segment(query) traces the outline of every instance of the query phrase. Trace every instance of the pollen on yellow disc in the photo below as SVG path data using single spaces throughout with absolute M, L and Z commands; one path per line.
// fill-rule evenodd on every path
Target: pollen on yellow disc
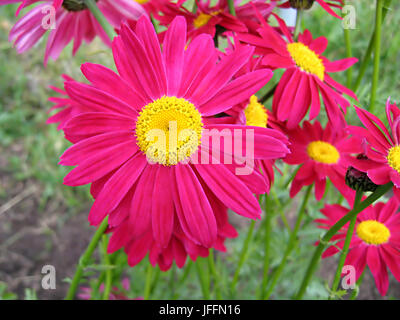
M 221 14 L 221 10 L 217 11 L 215 11 L 208 14 L 202 12 L 194 19 L 193 23 L 196 28 L 198 28 L 202 27 L 208 23 L 210 19 L 214 16 L 217 16 L 220 12 Z
M 324 141 L 314 141 L 310 143 L 309 143 L 307 147 L 307 152 L 310 158 L 318 162 L 326 164 L 335 164 L 339 161 L 340 155 L 336 147 L 329 143 Z
M 395 170 L 399 173 L 400 173 L 400 146 L 398 145 L 389 149 L 389 152 L 387 158 L 388 164 Z
M 244 111 L 245 113 L 246 121 L 246 125 L 251 126 L 255 126 L 262 127 L 266 128 L 267 126 L 268 117 L 267 112 L 264 106 L 260 103 L 259 103 L 257 98 L 254 94 L 253 96 L 251 96 L 249 104 L 247 106 Z
M 145 153 L 149 161 L 169 166 L 186 160 L 196 152 L 201 142 L 202 131 L 203 127 L 202 118 L 200 113 L 192 103 L 182 98 L 165 96 L 150 103 L 143 108 L 137 119 L 135 132 L 138 145 L 141 151 Z
M 375 220 L 367 220 L 360 223 L 357 227 L 356 232 L 359 238 L 363 240 L 367 244 L 379 245 L 385 243 L 389 240 L 391 234 L 389 229 L 382 223 Z
M 324 81 L 325 67 L 321 58 L 312 50 L 307 46 L 299 42 L 290 43 L 286 46 L 293 60 L 296 64 L 301 70 L 317 76 L 321 81 Z
M 150 1 L 151 0 L 133 0 L 136 2 L 140 4 L 144 4 Z

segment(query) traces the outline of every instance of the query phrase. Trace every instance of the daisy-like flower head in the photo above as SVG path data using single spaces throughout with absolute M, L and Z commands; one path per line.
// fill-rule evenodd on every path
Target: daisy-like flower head
M 182 6 L 184 1 L 180 1 L 176 4 L 170 3 L 161 8 L 161 14 L 156 17 L 163 26 L 168 26 L 177 15 L 183 15 L 187 21 L 188 27 L 188 38 L 191 39 L 198 35 L 205 33 L 214 36 L 218 26 L 226 30 L 236 32 L 254 32 L 258 27 L 258 22 L 254 15 L 254 10 L 253 6 L 257 8 L 264 17 L 267 17 L 275 7 L 275 3 L 267 3 L 263 0 L 256 0 L 251 3 L 240 5 L 241 1 L 235 0 L 235 7 L 236 17 L 230 14 L 227 0 L 219 0 L 215 5 L 211 5 L 210 0 L 197 1 L 198 7 L 195 13 L 188 10 Z
M 347 133 L 343 130 L 335 130 L 329 123 L 324 130 L 320 123 L 316 121 L 312 124 L 306 120 L 302 126 L 288 132 L 291 153 L 283 160 L 290 165 L 301 165 L 291 185 L 290 196 L 293 197 L 300 191 L 302 187 L 314 183 L 315 195 L 317 200 L 322 199 L 325 191 L 327 177 L 343 195 L 347 198 L 354 195 L 354 191 L 347 186 L 345 182 L 346 169 L 352 164 L 353 160 L 352 154 L 362 153 L 362 139 L 357 137 L 349 137 Z
M 284 21 L 275 15 L 277 19 L 281 30 L 287 41 L 272 27 L 262 20 L 262 27 L 257 31 L 262 38 L 252 35 L 239 33 L 238 38 L 242 41 L 256 46 L 256 53 L 263 56 L 262 63 L 273 69 L 279 68 L 286 69 L 279 82 L 273 98 L 273 110 L 279 121 L 287 121 L 288 130 L 295 128 L 305 116 L 310 108 L 310 120 L 314 119 L 320 112 L 320 93 L 324 102 L 329 120 L 336 126 L 344 126 L 344 120 L 343 113 L 350 104 L 343 96 L 343 92 L 357 100 L 354 93 L 330 77 L 328 73 L 346 70 L 359 60 L 355 58 L 348 58 L 332 62 L 322 56 L 327 46 L 327 40 L 324 36 L 314 39 L 308 29 L 298 36 L 298 41 L 294 41 Z M 339 109 L 339 104 L 343 111 Z
M 400 110 L 395 103 L 391 104 L 388 98 L 386 105 L 386 113 L 389 125 L 390 133 L 382 121 L 374 115 L 367 111 L 360 108 L 356 107 L 356 112 L 360 120 L 365 128 L 353 126 L 349 127 L 349 131 L 356 136 L 365 138 L 369 144 L 365 153 L 369 160 L 367 161 L 357 161 L 353 164 L 356 168 L 367 173 L 368 177 L 377 185 L 382 185 L 393 181 L 394 186 L 393 190 L 396 196 L 400 199 L 400 127 Z
M 337 18 L 341 19 L 343 18 L 333 11 L 331 7 L 336 8 L 342 8 L 343 4 L 343 0 L 328 0 L 330 1 L 322 0 L 286 0 L 282 5 L 290 6 L 291 7 L 297 9 L 303 10 L 307 10 L 311 8 L 314 3 L 315 2 L 316 2 L 322 6 L 328 13 Z M 279 0 L 273 0 L 276 1 L 281 1 Z
M 346 258 L 345 265 L 353 266 L 356 272 L 356 278 L 359 279 L 367 264 L 373 275 L 378 291 L 383 296 L 386 294 L 389 284 L 387 268 L 388 267 L 398 282 L 400 279 L 400 214 L 398 214 L 399 204 L 397 198 L 393 197 L 386 204 L 381 202 L 367 208 L 358 215 L 356 221 L 355 230 L 350 243 L 349 252 Z M 326 218 L 316 220 L 320 228 L 327 229 L 331 227 L 340 219 L 349 212 L 348 208 L 336 204 L 334 205 L 326 205 L 321 211 Z M 335 246 L 331 246 L 323 253 L 322 257 L 325 258 L 334 255 L 339 251 L 338 248 L 343 248 L 348 226 L 348 223 L 331 240 L 337 242 Z
M 232 80 L 236 73 L 254 53 L 253 48 L 244 45 L 221 59 L 215 48 L 212 37 L 206 34 L 200 35 L 187 46 L 186 23 L 184 17 L 176 17 L 165 34 L 162 50 L 153 26 L 147 17 L 143 16 L 138 22 L 134 31 L 124 25 L 113 43 L 114 59 L 119 75 L 101 65 L 85 64 L 81 69 L 91 85 L 68 80 L 65 84 L 65 90 L 71 100 L 97 110 L 83 113 L 69 120 L 63 128 L 66 138 L 75 143 L 61 157 L 61 165 L 77 166 L 64 179 L 65 184 L 74 186 L 92 183 L 92 193 L 96 199 L 89 214 L 91 225 L 98 225 L 108 214 L 110 227 L 117 228 L 127 226 L 129 232 L 113 234 L 127 234 L 131 238 L 117 237 L 131 256 L 138 250 L 128 249 L 141 239 L 168 251 L 171 240 L 182 232 L 187 239 L 196 245 L 206 248 L 215 247 L 221 233 L 214 206 L 222 205 L 241 215 L 251 218 L 259 218 L 261 210 L 254 194 L 266 193 L 267 188 L 263 176 L 255 170 L 250 170 L 248 175 L 235 175 L 237 168 L 251 169 L 251 163 L 240 164 L 234 159 L 236 151 L 232 147 L 234 141 L 227 138 L 236 136 L 243 149 L 253 151 L 251 157 L 247 153 L 246 159 L 274 159 L 283 157 L 288 153 L 286 137 L 276 130 L 223 123 L 215 116 L 248 98 L 263 86 L 273 76 L 269 69 L 260 69 Z M 223 134 L 227 137 L 221 146 L 220 136 L 214 141 L 215 135 Z M 253 146 L 250 150 L 252 141 L 247 137 L 254 133 Z M 225 155 L 229 155 L 230 163 L 224 163 Z M 113 211 L 118 213 L 112 219 Z M 149 242 L 148 235 L 154 240 Z
M 22 9 L 34 3 L 38 4 L 33 8 L 17 22 L 11 30 L 9 38 L 14 44 L 18 53 L 22 53 L 32 48 L 49 30 L 49 35 L 45 52 L 44 62 L 46 65 L 49 58 L 56 60 L 59 56 L 62 50 L 67 46 L 70 41 L 74 40 L 73 55 L 77 52 L 83 41 L 90 42 L 98 35 L 107 45 L 111 45 L 111 41 L 101 26 L 88 9 L 82 0 L 0 0 L 0 5 L 22 2 L 17 13 Z M 113 27 L 119 28 L 122 22 L 126 20 L 137 20 L 141 15 L 145 14 L 145 10 L 139 4 L 132 0 L 96 0 L 98 7 Z

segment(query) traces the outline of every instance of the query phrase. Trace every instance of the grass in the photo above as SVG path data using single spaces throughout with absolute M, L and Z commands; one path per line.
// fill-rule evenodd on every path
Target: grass
M 37 211 L 38 219 L 50 202 L 57 198 L 66 210 L 60 218 L 65 224 L 73 216 L 92 203 L 88 186 L 76 188 L 66 187 L 61 182 L 70 169 L 57 165 L 58 158 L 69 145 L 54 125 L 46 125 L 47 113 L 52 104 L 46 100 L 53 94 L 48 85 L 62 86 L 61 74 L 66 73 L 82 81 L 79 66 L 86 61 L 100 63 L 113 68 L 111 52 L 97 40 L 81 49 L 75 58 L 71 58 L 71 46 L 65 49 L 57 62 L 50 61 L 48 67 L 44 68 L 42 63 L 45 41 L 24 55 L 18 55 L 7 40 L 7 34 L 16 20 L 14 13 L 17 5 L 0 6 L 0 153 L 7 158 L 7 167 L 1 169 L 18 181 L 32 181 L 40 187 L 40 204 Z M 236 269 L 241 250 L 250 222 L 245 219 L 235 218 L 235 224 L 241 229 L 237 239 L 227 241 L 227 254 L 216 254 L 216 264 L 222 286 L 222 296 L 226 298 L 251 299 L 258 295 L 263 263 L 263 220 L 257 222 L 235 294 L 231 297 L 228 288 Z M 378 93 L 377 113 L 383 119 L 385 101 L 390 95 L 394 101 L 400 101 L 400 33 L 396 32 L 400 21 L 400 15 L 394 13 L 400 8 L 396 1 L 385 20 L 384 27 L 380 82 Z M 313 200 L 307 208 L 305 225 L 300 231 L 299 244 L 292 253 L 272 297 L 277 299 L 290 297 L 298 288 L 311 254 L 312 245 L 319 238 L 320 232 L 311 221 L 320 216 L 319 209 L 324 205 Z M 279 212 L 283 212 L 290 224 L 294 221 L 296 206 L 301 200 L 301 195 L 291 202 L 288 197 L 288 190 L 284 186 L 291 172 L 289 168 L 280 164 L 281 169 L 287 173 L 282 177 L 277 173 L 272 203 L 269 211 L 273 214 L 270 261 L 271 268 L 277 268 L 283 253 L 283 248 L 289 237 Z M 152 272 L 155 280 L 150 296 L 155 299 L 182 298 L 200 299 L 203 295 L 193 265 L 189 273 L 184 269 L 173 268 L 167 273 Z M 339 22 L 315 5 L 313 10 L 307 13 L 302 26 L 310 29 L 314 36 L 325 36 L 330 41 L 325 55 L 332 60 L 345 58 L 343 31 Z M 374 11 L 374 1 L 351 1 L 356 6 L 357 20 L 356 29 L 350 31 L 353 55 L 359 58 L 363 56 L 373 29 Z M 131 281 L 130 298 L 143 296 L 148 261 L 144 260 L 136 268 L 126 268 L 126 254 L 117 253 L 110 257 L 115 266 L 113 272 L 116 286 L 120 277 L 129 277 Z M 360 107 L 368 108 L 370 82 L 372 75 L 372 62 L 357 93 Z M 321 299 L 327 297 L 326 280 L 318 277 L 313 280 L 307 293 L 307 298 Z M 88 285 L 97 286 L 97 274 L 105 268 L 94 261 L 86 275 L 93 275 Z M 339 195 L 331 187 L 324 201 L 334 203 Z M 9 199 L 10 190 L 2 190 L 0 185 L 0 205 Z M 354 110 L 350 107 L 347 121 L 357 124 Z M 346 83 L 346 73 L 334 74 L 335 80 Z M 1 285 L 0 294 L 4 298 L 14 297 Z M 184 274 L 188 274 L 184 283 L 178 282 Z M 353 71 L 354 79 L 358 72 L 358 64 Z M 215 290 L 211 288 L 211 297 L 215 299 Z

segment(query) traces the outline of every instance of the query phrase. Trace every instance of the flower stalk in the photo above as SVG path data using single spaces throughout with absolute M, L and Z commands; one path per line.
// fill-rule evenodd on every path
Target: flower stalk
M 350 244 L 354 231 L 357 218 L 357 215 L 354 215 L 350 221 L 350 223 L 346 236 L 343 248 L 340 256 L 339 261 L 335 275 L 332 285 L 331 291 L 334 293 L 337 290 L 339 283 L 342 271 L 349 249 Z M 362 198 L 363 192 L 364 191 L 357 190 L 355 198 L 353 208 L 356 208 L 359 204 Z
M 375 103 L 376 99 L 379 76 L 380 61 L 381 47 L 382 22 L 382 16 L 383 6 L 384 0 L 376 0 L 376 11 L 375 26 L 374 49 L 374 65 L 372 81 L 371 89 L 370 104 L 370 112 L 373 113 L 375 108 Z
M 79 261 L 79 263 L 66 296 L 65 300 L 73 300 L 76 294 L 77 289 L 85 269 L 89 262 L 93 253 L 97 246 L 108 225 L 108 218 L 105 218 L 95 233 L 89 245 Z
M 112 41 L 116 34 L 113 28 L 109 23 L 103 14 L 99 9 L 97 6 L 96 2 L 93 0 L 84 0 L 85 5 L 87 6 L 90 11 L 102 27 L 110 39 Z
M 312 183 L 307 189 L 306 193 L 303 199 L 303 201 L 298 213 L 296 222 L 294 227 L 290 235 L 289 241 L 281 261 L 279 267 L 274 273 L 271 279 L 271 283 L 266 293 L 263 298 L 266 300 L 269 298 L 278 281 L 283 270 L 286 265 L 287 260 L 295 245 L 296 240 L 297 236 L 299 230 L 305 213 L 305 209 L 307 205 L 313 185 Z
M 355 208 L 354 208 L 349 212 L 327 231 L 320 241 L 314 252 L 313 256 L 310 262 L 305 275 L 302 282 L 299 290 L 293 298 L 298 300 L 302 299 L 304 295 L 313 274 L 314 274 L 322 253 L 326 247 L 333 236 L 348 222 L 355 216 L 373 203 L 385 194 L 392 189 L 393 185 L 390 181 L 390 183 L 383 185 L 379 186 L 374 193 L 371 194 L 368 198 L 363 201 Z

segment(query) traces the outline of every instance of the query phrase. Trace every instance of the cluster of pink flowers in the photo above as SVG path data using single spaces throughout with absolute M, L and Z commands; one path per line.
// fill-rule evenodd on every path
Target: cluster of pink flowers
M 251 219 L 261 219 L 261 210 L 257 196 L 268 193 L 274 180 L 275 162 L 280 159 L 289 165 L 300 166 L 291 183 L 290 197 L 294 197 L 305 186 L 314 185 L 315 197 L 319 202 L 324 196 L 326 183 L 328 179 L 351 205 L 356 192 L 344 182 L 349 166 L 365 173 L 375 186 L 393 182 L 393 191 L 400 200 L 400 110 L 395 104 L 387 103 L 387 115 L 391 133 L 376 116 L 356 106 L 357 115 L 366 128 L 347 125 L 345 116 L 352 99 L 357 100 L 356 94 L 332 78 L 330 74 L 346 70 L 357 62 L 356 57 L 331 61 L 323 55 L 328 45 L 326 37 L 314 37 L 308 29 L 298 35 L 273 11 L 277 6 L 307 9 L 314 1 L 255 1 L 242 5 L 235 0 L 235 16 L 230 10 L 227 0 L 220 0 L 213 6 L 209 0 L 198 0 L 195 12 L 190 11 L 183 0 L 176 2 L 161 0 L 136 1 L 130 0 L 97 0 L 98 7 L 118 34 L 112 42 L 82 0 L 34 1 L 0 0 L 0 4 L 21 2 L 20 10 L 34 3 L 39 3 L 17 22 L 9 36 L 19 53 L 28 50 L 49 30 L 44 62 L 50 58 L 57 59 L 63 48 L 72 40 L 74 54 L 84 41 L 89 42 L 97 35 L 111 47 L 117 72 L 101 65 L 86 63 L 80 69 L 87 80 L 84 84 L 64 75 L 64 89 L 52 88 L 57 94 L 49 100 L 54 103 L 48 123 L 55 123 L 73 145 L 61 156 L 60 165 L 76 167 L 64 178 L 64 184 L 71 186 L 91 184 L 91 194 L 95 200 L 88 217 L 92 226 L 99 226 L 107 217 L 110 236 L 108 253 L 124 248 L 130 266 L 134 266 L 147 256 L 152 265 L 167 271 L 175 261 L 177 267 L 183 267 L 188 256 L 192 259 L 208 256 L 210 248 L 225 251 L 225 239 L 237 237 L 237 232 L 228 220 L 228 210 Z M 400 225 L 397 197 L 386 203 L 379 203 L 366 209 L 358 217 L 346 264 L 355 265 L 358 279 L 367 264 L 374 275 L 379 292 L 384 296 L 388 287 L 387 266 L 400 282 Z M 272 108 L 268 111 L 255 94 L 269 82 L 275 70 L 284 71 L 273 93 Z M 326 219 L 317 220 L 321 228 L 330 228 L 350 210 L 338 204 L 326 205 L 322 212 Z M 154 129 L 170 134 L 172 121 L 179 136 L 189 129 L 188 134 L 173 147 L 169 137 L 165 146 L 159 145 L 148 139 Z M 56 11 L 56 29 L 45 30 L 41 25 L 44 6 L 52 5 Z M 341 18 L 333 9 L 342 7 L 343 1 L 316 0 L 330 15 Z M 336 254 L 343 245 L 347 229 L 343 228 L 335 237 L 339 242 L 324 253 L 324 257 Z M 252 147 L 250 162 L 239 162 L 237 136 L 242 151 Z M 235 139 L 215 139 L 205 134 L 206 130 L 227 134 Z M 222 51 L 214 45 L 221 36 L 228 40 L 228 48 Z M 325 108 L 328 122 L 323 126 L 317 118 L 321 119 L 321 102 Z M 151 19 L 166 30 L 157 34 Z M 250 174 L 238 175 L 237 169 L 249 169 Z M 234 160 L 229 163 L 219 161 L 227 156 Z M 253 136 L 252 142 L 246 138 L 250 129 Z

